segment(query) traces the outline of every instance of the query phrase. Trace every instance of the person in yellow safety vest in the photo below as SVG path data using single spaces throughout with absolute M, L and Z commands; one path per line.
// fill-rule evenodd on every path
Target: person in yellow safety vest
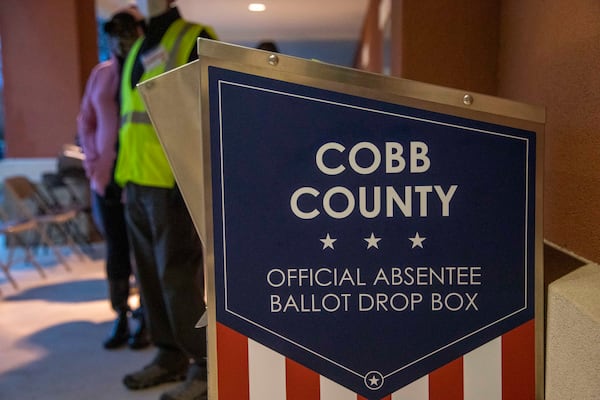
M 121 123 L 118 156 L 115 171 L 115 180 L 125 190 L 125 209 L 129 235 L 137 266 L 137 277 L 151 338 L 158 351 L 152 362 L 134 373 L 126 374 L 122 381 L 128 389 L 135 390 L 151 387 L 167 382 L 185 381 L 161 395 L 160 400 L 207 399 L 206 328 L 196 329 L 195 325 L 205 310 L 203 258 L 201 242 L 192 222 L 165 155 L 147 114 L 136 84 L 197 58 L 196 42 L 198 37 L 217 39 L 211 27 L 185 22 L 169 0 L 137 0 L 138 8 L 147 19 L 147 27 L 144 38 L 135 43 L 124 64 L 121 86 Z

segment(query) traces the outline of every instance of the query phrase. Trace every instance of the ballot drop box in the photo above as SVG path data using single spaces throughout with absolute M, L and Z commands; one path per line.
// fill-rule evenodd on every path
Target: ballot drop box
M 544 108 L 498 98 L 207 40 L 199 40 L 199 60 L 142 88 L 149 110 L 203 242 L 207 291 L 209 400 L 516 400 L 543 399 L 542 177 Z

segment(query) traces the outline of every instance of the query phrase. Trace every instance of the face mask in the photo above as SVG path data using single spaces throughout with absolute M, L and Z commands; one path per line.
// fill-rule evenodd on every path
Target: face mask
M 110 37 L 109 40 L 110 49 L 116 56 L 124 58 L 130 50 L 137 38 L 137 36 L 129 36 L 127 37 Z
M 137 0 L 137 5 L 140 12 L 146 19 L 149 19 L 156 16 L 161 14 L 167 10 L 168 6 L 167 0 Z

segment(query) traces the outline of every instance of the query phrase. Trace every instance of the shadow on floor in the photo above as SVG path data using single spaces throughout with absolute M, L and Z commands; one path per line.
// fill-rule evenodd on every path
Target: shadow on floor
M 107 351 L 101 348 L 102 340 L 110 328 L 111 322 L 96 323 L 79 320 L 55 325 L 19 340 L 14 347 L 37 353 L 37 359 L 27 364 L 26 368 L 17 368 L 6 372 L 1 378 L 11 382 L 11 387 L 6 387 L 1 391 L 9 398 L 25 398 L 19 395 L 27 387 L 27 399 L 81 399 L 158 398 L 158 395 L 149 393 L 131 393 L 126 390 L 121 381 L 125 373 L 138 369 L 146 363 L 154 351 L 152 348 L 134 352 L 125 347 L 119 350 Z
M 23 290 L 17 294 L 3 297 L 3 301 L 22 301 L 39 299 L 51 302 L 82 303 L 92 301 L 107 299 L 107 283 L 105 279 L 89 279 L 85 280 L 75 281 L 46 285 Z

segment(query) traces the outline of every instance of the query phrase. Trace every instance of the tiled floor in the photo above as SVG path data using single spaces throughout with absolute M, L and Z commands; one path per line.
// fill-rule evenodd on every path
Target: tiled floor
M 81 261 L 72 255 L 67 256 L 72 265 L 72 272 L 66 271 L 63 266 L 57 264 L 50 253 L 44 254 L 42 249 L 41 259 L 47 275 L 47 279 L 42 279 L 31 265 L 18 264 L 12 271 L 20 287 L 17 291 L 9 285 L 4 276 L 0 274 L 0 384 L 0 400 L 31 400 L 35 399 L 52 400 L 81 400 L 158 399 L 161 393 L 171 386 L 167 385 L 141 391 L 128 391 L 121 383 L 122 376 L 147 364 L 154 357 L 154 350 L 150 348 L 140 351 L 132 351 L 126 348 L 114 351 L 105 351 L 101 344 L 110 329 L 114 315 L 107 300 L 107 288 L 102 257 Z

